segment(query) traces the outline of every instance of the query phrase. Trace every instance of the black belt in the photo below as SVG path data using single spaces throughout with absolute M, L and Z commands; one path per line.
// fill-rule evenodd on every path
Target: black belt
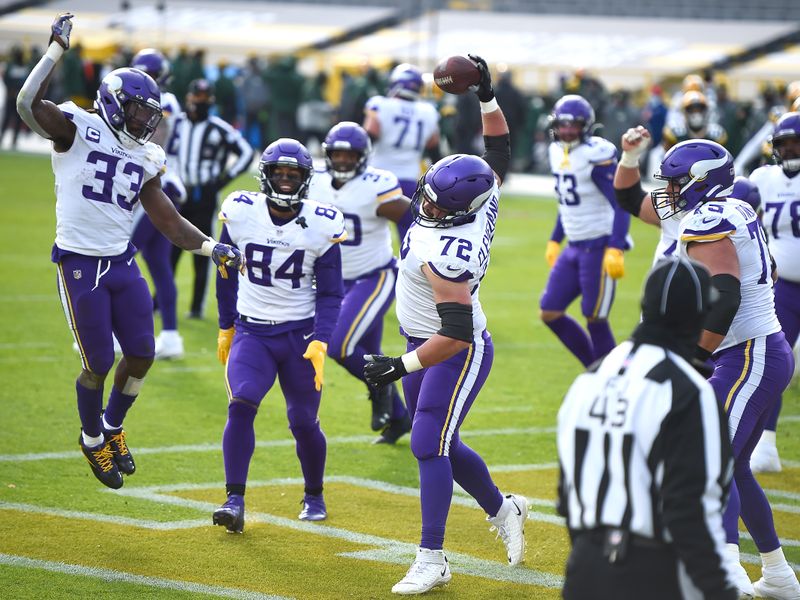
M 584 530 L 575 532 L 576 536 L 586 535 L 591 542 L 602 546 L 606 541 L 607 537 L 611 531 L 617 530 L 620 528 L 606 527 L 599 527 L 589 530 Z M 661 541 L 629 532 L 628 534 L 631 545 L 638 547 L 644 548 L 663 549 L 668 545 Z
M 248 322 L 253 323 L 260 324 L 273 325 L 277 325 L 281 323 L 280 321 L 262 319 L 251 317 L 244 315 L 239 314 L 239 320 L 246 323 Z

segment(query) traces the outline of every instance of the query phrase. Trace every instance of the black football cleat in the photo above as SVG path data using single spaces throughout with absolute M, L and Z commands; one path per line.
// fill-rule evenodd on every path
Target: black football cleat
M 244 516 L 245 512 L 244 499 L 242 495 L 231 494 L 226 501 L 221 507 L 214 511 L 212 519 L 214 525 L 225 526 L 228 533 L 242 533 L 244 526 Z
M 131 475 L 135 472 L 136 468 L 134 460 L 126 442 L 126 434 L 124 430 L 120 428 L 119 430 L 104 430 L 104 436 L 109 443 L 114 455 L 114 460 L 120 472 L 125 475 Z
M 79 444 L 83 454 L 90 466 L 95 477 L 106 486 L 113 489 L 120 489 L 123 485 L 123 479 L 114 459 L 114 453 L 107 438 L 101 445 L 94 447 L 88 447 L 84 445 L 82 434 L 79 437 Z
M 394 445 L 402 436 L 411 431 L 412 425 L 411 419 L 405 414 L 401 419 L 390 419 L 389 424 L 373 442 L 373 444 L 387 444 Z
M 385 427 L 390 421 L 392 409 L 392 385 L 388 385 L 378 388 L 370 388 L 369 396 L 372 406 L 371 427 L 373 431 L 379 431 Z

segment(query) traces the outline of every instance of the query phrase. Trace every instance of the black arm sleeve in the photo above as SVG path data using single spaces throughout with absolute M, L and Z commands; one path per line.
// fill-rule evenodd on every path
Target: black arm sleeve
M 437 333 L 443 336 L 470 343 L 473 341 L 473 329 L 472 306 L 455 302 L 444 302 L 436 304 L 437 311 L 441 319 L 442 327 Z
M 508 171 L 511 156 L 510 145 L 510 134 L 496 136 L 484 136 L 485 151 L 482 158 L 486 161 L 502 182 Z
M 685 566 L 690 579 L 703 593 L 703 598 L 737 598 L 726 580 L 726 572 L 723 566 L 723 533 L 715 530 L 720 526 L 722 513 L 730 486 L 730 474 L 732 470 L 732 453 L 727 431 L 727 420 L 711 389 L 703 391 L 682 373 L 676 373 L 672 378 L 674 403 L 662 426 L 664 467 L 661 491 L 664 525 L 672 536 L 674 550 Z
M 615 194 L 617 202 L 622 209 L 635 216 L 639 215 L 642 203 L 646 195 L 641 185 L 641 181 L 637 181 L 633 186 L 626 188 L 619 189 L 615 188 Z
M 711 277 L 711 282 L 719 295 L 718 299 L 711 305 L 711 309 L 705 319 L 704 328 L 709 331 L 721 335 L 726 335 L 737 312 L 741 301 L 741 285 L 739 279 L 729 274 L 718 274 Z

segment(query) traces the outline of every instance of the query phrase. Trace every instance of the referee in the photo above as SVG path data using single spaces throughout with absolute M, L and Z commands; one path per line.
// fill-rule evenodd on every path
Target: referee
M 731 483 L 732 455 L 725 418 L 710 384 L 690 365 L 710 301 L 710 274 L 701 264 L 684 259 L 675 258 L 659 261 L 647 277 L 642 302 L 642 321 L 630 338 L 574 381 L 559 412 L 557 445 L 561 470 L 558 511 L 566 517 L 573 548 L 567 563 L 563 597 L 567 599 L 669 600 L 695 598 L 735 600 L 738 596 L 727 567 L 722 514 Z
M 178 121 L 171 145 L 180 139 L 179 151 L 181 178 L 186 186 L 187 198 L 180 210 L 182 215 L 204 233 L 211 235 L 220 190 L 230 181 L 246 170 L 253 158 L 253 149 L 233 126 L 219 118 L 209 114 L 214 102 L 213 89 L 206 79 L 197 79 L 190 83 L 185 102 L 186 118 Z M 208 257 L 194 255 L 194 285 L 189 318 L 202 318 L 210 265 Z M 175 245 L 172 250 L 172 265 L 174 273 L 182 251 Z M 237 156 L 235 161 L 229 168 L 228 163 L 231 155 Z

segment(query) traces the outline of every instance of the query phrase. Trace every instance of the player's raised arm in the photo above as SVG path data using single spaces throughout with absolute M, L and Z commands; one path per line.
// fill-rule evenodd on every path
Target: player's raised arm
M 475 63 L 481 74 L 480 83 L 469 88 L 476 93 L 480 102 L 485 151 L 483 157 L 493 170 L 500 185 L 504 179 L 508 170 L 511 156 L 509 130 L 503 113 L 496 100 L 492 85 L 489 69 L 484 59 L 476 55 L 469 54 L 469 58 Z
M 621 208 L 645 222 L 654 225 L 660 225 L 660 218 L 653 207 L 650 195 L 642 189 L 639 168 L 639 159 L 645 153 L 650 141 L 650 134 L 644 126 L 638 126 L 628 130 L 622 137 L 622 147 L 623 153 L 618 164 L 613 183 L 617 202 Z
M 57 16 L 51 27 L 51 36 L 48 49 L 28 76 L 17 97 L 16 105 L 19 115 L 32 131 L 43 137 L 54 141 L 56 151 L 62 152 L 70 148 L 76 130 L 75 126 L 54 103 L 43 99 L 56 64 L 63 54 L 69 47 L 72 14 L 67 13 Z

